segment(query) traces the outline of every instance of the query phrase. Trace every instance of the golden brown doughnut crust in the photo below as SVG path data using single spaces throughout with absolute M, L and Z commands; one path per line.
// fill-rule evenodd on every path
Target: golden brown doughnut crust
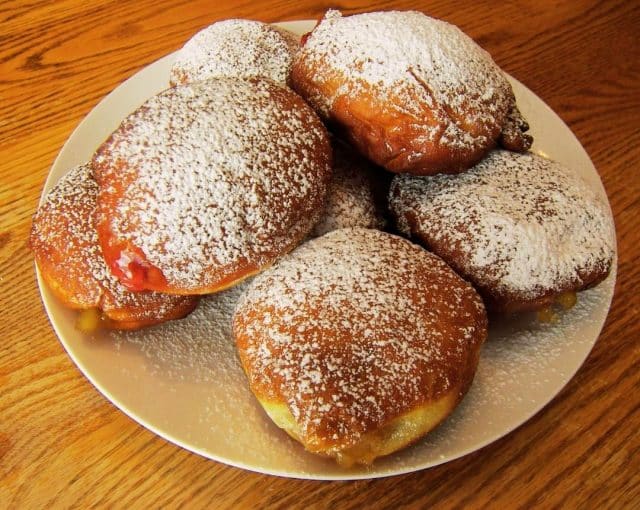
M 372 165 L 358 154 L 354 149 L 334 138 L 332 142 L 334 163 L 332 176 L 328 189 L 325 208 L 319 221 L 314 227 L 311 234 L 314 238 L 340 228 L 354 227 L 373 228 L 382 230 L 386 224 L 382 204 L 386 204 L 386 193 L 390 182 L 380 169 L 374 169 Z
M 471 383 L 477 365 L 480 347 L 486 336 L 487 319 L 482 301 L 471 285 L 460 278 L 438 257 L 399 237 L 375 230 L 352 228 L 336 230 L 304 244 L 255 279 L 240 300 L 235 313 L 233 327 L 240 357 L 252 390 L 261 402 L 284 404 L 296 420 L 301 441 L 308 450 L 332 456 L 356 447 L 362 438 L 417 408 L 432 405 L 450 396 L 453 405 L 459 402 Z
M 171 86 L 217 77 L 232 77 L 241 78 L 264 77 L 285 85 L 287 81 L 293 56 L 299 47 L 299 38 L 286 30 L 257 21 L 242 19 L 229 19 L 216 22 L 195 34 L 178 52 L 171 70 Z
M 587 184 L 570 170 L 559 164 L 531 153 L 521 154 L 505 151 L 494 151 L 472 169 L 458 176 L 433 176 L 427 177 L 395 176 L 390 189 L 389 205 L 399 230 L 419 242 L 442 258 L 480 291 L 488 308 L 500 312 L 514 312 L 539 309 L 549 305 L 561 294 L 586 289 L 602 281 L 609 273 L 615 253 L 615 236 L 610 213 L 606 204 Z
M 98 232 L 105 257 L 111 269 L 125 285 L 135 290 L 144 289 L 183 294 L 216 292 L 232 285 L 265 267 L 298 244 L 311 229 L 321 213 L 331 172 L 331 148 L 326 130 L 313 110 L 293 91 L 268 80 L 219 78 L 171 88 L 152 98 L 129 116 L 96 153 L 93 163 L 100 188 L 98 200 Z
M 438 173 L 458 173 L 470 167 L 495 146 L 515 102 L 511 87 L 504 74 L 487 54 L 456 27 L 418 12 L 377 12 L 343 17 L 336 11 L 330 11 L 310 35 L 295 58 L 291 74 L 291 84 L 335 129 L 371 160 L 393 172 L 427 175 Z M 527 144 L 520 136 L 521 147 Z
M 115 329 L 134 329 L 185 316 L 195 308 L 199 299 L 194 296 L 175 296 L 153 292 L 132 293 L 122 286 L 116 278 L 111 275 L 102 256 L 94 223 L 98 187 L 93 177 L 90 165 L 86 164 L 74 168 L 61 179 L 49 193 L 46 200 L 34 215 L 30 239 L 31 248 L 42 277 L 50 289 L 66 306 L 76 309 L 99 308 L 104 314 L 102 326 Z

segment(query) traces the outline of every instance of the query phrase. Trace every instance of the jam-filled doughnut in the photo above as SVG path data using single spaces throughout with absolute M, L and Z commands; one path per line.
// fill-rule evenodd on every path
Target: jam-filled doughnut
M 240 78 L 263 77 L 286 85 L 294 53 L 299 49 L 299 37 L 285 30 L 257 21 L 238 19 L 230 19 L 217 22 L 196 33 L 177 53 L 176 58 L 171 70 L 170 79 L 172 86 L 210 78 L 223 77 L 236 77 Z
M 389 182 L 366 161 L 351 148 L 339 141 L 334 139 L 332 144 L 333 150 L 333 173 L 328 189 L 325 209 L 319 221 L 310 235 L 319 236 L 338 228 L 357 227 L 383 229 L 386 223 L 382 210 Z
M 505 151 L 494 151 L 471 170 L 456 176 L 441 175 L 426 177 L 402 175 L 395 176 L 390 189 L 389 206 L 400 230 L 410 236 L 441 257 L 459 273 L 473 283 L 483 296 L 489 309 L 508 312 L 542 309 L 560 298 L 566 303 L 566 295 L 595 285 L 606 277 L 611 267 L 615 251 L 614 229 L 608 206 L 582 179 L 558 163 L 530 153 L 522 154 Z
M 93 165 L 99 186 L 97 228 L 106 261 L 115 275 L 131 290 L 151 290 L 182 294 L 202 294 L 222 290 L 268 266 L 299 243 L 310 231 L 322 212 L 327 186 L 331 173 L 331 147 L 326 130 L 313 110 L 294 92 L 269 80 L 219 78 L 173 87 L 150 99 L 126 118 L 94 156 Z
M 487 335 L 487 319 L 483 303 L 473 287 L 458 276 L 439 258 L 405 239 L 373 229 L 352 228 L 336 230 L 305 243 L 253 280 L 239 301 L 234 316 L 233 329 L 241 362 L 248 377 L 250 388 L 273 421 L 312 452 L 334 458 L 342 465 L 369 464 L 376 458 L 393 452 L 419 439 L 448 416 L 470 387 L 478 362 L 480 348 Z
M 90 330 L 100 326 L 109 329 L 133 329 L 183 317 L 192 311 L 197 304 L 199 298 L 192 296 L 179 296 L 150 292 L 133 293 L 127 290 L 109 271 L 102 255 L 94 222 L 98 188 L 89 165 L 85 164 L 74 168 L 61 179 L 48 194 L 45 201 L 39 208 L 34 216 L 30 238 L 30 244 L 42 278 L 55 295 L 68 307 L 88 311 L 80 315 L 79 324 L 83 324 L 82 329 Z
M 531 144 L 531 138 L 524 134 L 528 127 L 520 119 L 512 89 L 505 75 L 486 52 L 455 26 L 417 12 L 375 12 L 343 17 L 338 11 L 329 11 L 308 37 L 294 59 L 290 78 L 292 86 L 338 131 L 371 160 L 393 172 L 424 175 L 461 172 L 480 160 L 499 141 L 504 128 L 509 131 L 504 140 L 510 149 L 526 150 Z

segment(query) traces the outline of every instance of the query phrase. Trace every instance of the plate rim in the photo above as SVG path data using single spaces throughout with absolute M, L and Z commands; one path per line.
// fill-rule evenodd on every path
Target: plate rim
M 34 261 L 34 266 L 41 299 L 51 326 L 67 354 L 75 365 L 94 387 L 101 394 L 113 405 L 138 424 L 172 444 L 210 460 L 256 473 L 282 477 L 307 480 L 344 481 L 382 478 L 407 474 L 438 466 L 455 460 L 482 449 L 517 430 L 528 422 L 556 399 L 558 395 L 573 379 L 591 353 L 601 334 L 607 319 L 615 292 L 618 265 L 616 232 L 614 227 L 614 238 L 615 254 L 610 273 L 605 281 L 609 282 L 611 289 L 606 299 L 606 312 L 597 327 L 597 333 L 574 370 L 567 374 L 563 383 L 556 388 L 551 396 L 528 412 L 526 417 L 518 424 L 461 451 L 452 456 L 427 462 L 418 466 L 413 466 L 380 472 L 375 472 L 375 463 L 372 472 L 358 471 L 353 473 L 318 475 L 311 473 L 286 470 L 267 469 L 229 459 L 206 451 L 166 432 L 144 419 L 114 396 L 110 391 L 94 377 L 90 369 L 75 354 L 60 325 L 54 318 L 55 314 L 53 309 L 55 298 L 45 284 L 38 267 Z M 177 51 L 163 56 L 142 67 L 119 84 L 99 101 L 82 119 L 69 135 L 60 149 L 50 168 L 43 186 L 38 206 L 42 204 L 48 192 L 69 168 L 60 170 L 64 158 L 71 150 L 75 140 L 95 116 L 99 115 L 109 104 L 120 88 L 125 87 L 140 73 L 151 66 L 160 65 L 175 58 Z M 541 98 L 516 78 L 505 72 L 508 79 L 542 107 L 547 115 L 552 116 L 573 140 L 597 177 L 600 192 L 604 196 L 612 219 L 613 215 L 607 194 L 599 174 L 589 155 L 574 133 L 559 115 Z M 274 22 L 273 25 L 292 30 L 308 31 L 317 20 L 307 19 L 301 20 Z

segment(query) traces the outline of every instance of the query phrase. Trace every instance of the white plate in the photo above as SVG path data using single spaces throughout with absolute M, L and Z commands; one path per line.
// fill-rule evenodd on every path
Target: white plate
M 349 479 L 372 478 L 415 471 L 449 461 L 483 447 L 518 427 L 551 401 L 581 366 L 601 331 L 612 298 L 616 266 L 608 279 L 596 288 L 580 294 L 578 305 L 554 325 L 539 325 L 530 315 L 494 325 L 484 348 L 476 378 L 465 400 L 444 424 L 418 444 L 376 462 L 372 468 L 345 469 L 307 452 L 271 423 L 250 394 L 230 337 L 229 322 L 238 288 L 209 298 L 187 319 L 140 332 L 124 334 L 103 334 L 99 338 L 88 338 L 74 329 L 74 313 L 60 306 L 38 276 L 43 301 L 55 331 L 74 362 L 99 391 L 134 420 L 168 440 L 211 459 L 258 472 L 309 479 Z M 42 196 L 72 167 L 85 162 L 125 116 L 152 95 L 166 88 L 173 55 L 166 56 L 137 73 L 107 96 L 86 117 L 69 138 L 52 167 Z M 520 108 L 531 124 L 536 150 L 573 168 L 607 199 L 600 179 L 586 152 L 565 124 L 548 106 L 518 81 L 512 80 Z M 283 27 L 302 34 L 315 26 L 313 21 L 282 23 Z

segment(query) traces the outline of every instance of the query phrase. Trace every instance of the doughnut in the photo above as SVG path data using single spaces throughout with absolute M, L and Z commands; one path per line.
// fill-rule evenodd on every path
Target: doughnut
M 532 138 L 524 134 L 527 126 L 518 113 L 512 88 L 505 75 L 486 52 L 455 26 L 414 11 L 375 12 L 343 17 L 338 11 L 330 10 L 310 34 L 294 58 L 290 79 L 292 87 L 310 103 L 338 134 L 344 137 L 375 163 L 393 172 L 426 175 L 438 173 L 459 173 L 471 167 L 502 139 L 501 133 L 506 127 L 508 132 L 504 139 L 511 149 L 525 150 L 530 147 Z
M 302 245 L 253 280 L 239 300 L 233 317 L 233 331 L 240 359 L 252 391 L 271 419 L 310 452 L 335 459 L 340 465 L 371 464 L 375 458 L 392 453 L 419 439 L 445 419 L 461 400 L 471 384 L 478 362 L 480 348 L 487 335 L 487 318 L 483 303 L 474 288 L 453 272 L 441 259 L 403 238 L 373 229 L 348 228 L 336 230 Z
M 225 77 L 247 78 L 256 77 L 268 78 L 282 84 L 286 84 L 294 54 L 300 47 L 298 36 L 287 31 L 262 22 L 240 19 L 228 19 L 213 24 L 198 32 L 178 51 L 170 73 L 170 81 L 172 86 L 210 78 Z
M 109 329 L 135 329 L 186 316 L 197 306 L 198 298 L 194 296 L 179 296 L 150 292 L 133 293 L 127 290 L 109 271 L 102 255 L 94 222 L 98 190 L 90 165 L 84 164 L 73 168 L 54 186 L 34 215 L 30 237 L 30 245 L 42 278 L 57 298 L 67 307 L 86 311 L 80 315 L 77 324 L 85 324 L 81 329 L 92 330 L 99 326 Z
M 97 228 L 104 256 L 111 270 L 127 288 L 182 294 L 202 294 L 220 291 L 263 269 L 294 247 L 309 233 L 321 214 L 331 173 L 331 147 L 326 130 L 313 110 L 294 92 L 267 79 L 249 79 L 217 78 L 171 88 L 153 97 L 127 117 L 95 154 L 92 162 L 99 186 Z
M 609 207 L 586 182 L 562 165 L 531 153 L 523 154 L 501 150 L 491 152 L 484 160 L 465 173 L 455 176 L 442 175 L 422 177 L 398 175 L 392 181 L 389 196 L 389 207 L 400 231 L 440 256 L 462 276 L 472 282 L 482 295 L 488 308 L 498 312 L 537 311 L 558 301 L 570 304 L 571 294 L 595 285 L 608 276 L 615 253 L 615 235 Z
M 351 227 L 359 227 L 381 229 L 385 227 L 386 221 L 381 211 L 385 193 L 380 186 L 385 184 L 378 171 L 375 175 L 374 170 L 369 163 L 357 154 L 349 147 L 334 139 L 332 146 L 334 159 L 333 173 L 328 189 L 325 209 L 321 218 L 312 231 L 311 235 L 317 237 L 336 229 Z

